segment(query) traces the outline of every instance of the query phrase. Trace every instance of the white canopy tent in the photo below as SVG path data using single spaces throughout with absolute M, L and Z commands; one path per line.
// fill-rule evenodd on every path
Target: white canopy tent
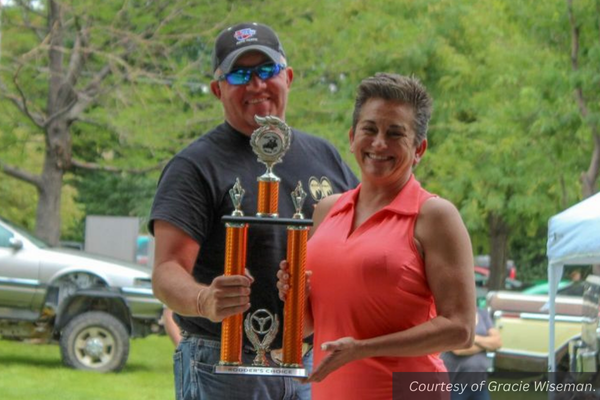
M 549 298 L 549 348 L 553 350 L 555 341 L 555 316 L 556 312 L 555 303 L 558 284 L 563 272 L 563 266 L 568 265 L 600 264 L 600 193 L 599 193 L 550 218 L 549 223 L 547 248 L 549 285 L 550 289 Z M 549 351 L 549 372 L 556 372 L 556 362 L 554 353 Z

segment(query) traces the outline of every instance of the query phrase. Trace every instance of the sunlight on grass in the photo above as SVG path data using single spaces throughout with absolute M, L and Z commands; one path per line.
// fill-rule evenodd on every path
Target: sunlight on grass
M 82 371 L 76 371 L 62 366 L 58 345 L 44 345 L 7 341 L 0 341 L 0 399 L 5 400 L 38 399 L 49 400 L 123 400 L 142 399 L 153 400 L 174 399 L 172 368 L 173 345 L 166 336 L 151 336 L 146 338 L 133 340 L 128 362 L 123 370 L 119 373 L 102 374 Z
M 76 371 L 62 366 L 59 349 L 57 345 L 40 345 L 0 340 L 0 400 L 15 400 L 28 399 L 51 400 L 167 400 L 175 398 L 173 386 L 172 361 L 173 345 L 166 336 L 151 336 L 147 338 L 132 340 L 129 359 L 124 370 L 119 373 L 102 374 L 82 371 Z M 527 392 L 512 392 L 510 393 L 491 393 L 491 400 L 547 400 L 547 393 Z M 511 382 L 511 379 L 494 379 L 503 382 Z

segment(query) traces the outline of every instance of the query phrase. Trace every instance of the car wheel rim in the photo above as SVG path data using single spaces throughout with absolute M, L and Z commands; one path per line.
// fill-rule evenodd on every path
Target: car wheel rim
M 115 342 L 113 337 L 108 330 L 97 327 L 90 327 L 82 331 L 76 338 L 74 348 L 76 357 L 78 361 L 87 367 L 96 369 L 104 366 L 109 363 L 112 358 L 115 351 Z

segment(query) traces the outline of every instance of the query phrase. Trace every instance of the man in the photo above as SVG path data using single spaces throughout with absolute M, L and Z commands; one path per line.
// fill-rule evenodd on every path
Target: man
M 238 177 L 246 192 L 241 206 L 246 215 L 254 215 L 257 209 L 256 178 L 265 172 L 265 166 L 258 162 L 250 144 L 250 135 L 259 127 L 253 117 L 272 115 L 284 120 L 289 90 L 293 79 L 293 70 L 289 66 L 282 46 L 275 32 L 264 24 L 244 23 L 228 28 L 218 35 L 213 52 L 214 79 L 211 83 L 211 91 L 223 104 L 225 122 L 205 134 L 173 158 L 162 173 L 151 213 L 150 228 L 156 239 L 153 284 L 155 295 L 175 312 L 177 321 L 182 330 L 182 340 L 174 357 L 177 399 L 310 399 L 310 388 L 289 378 L 261 377 L 242 375 L 216 375 L 212 371 L 220 356 L 221 321 L 230 315 L 262 309 L 277 313 L 282 320 L 283 303 L 277 298 L 276 275 L 280 260 L 285 258 L 286 236 L 285 227 L 269 225 L 253 225 L 249 228 L 246 267 L 251 276 L 223 276 L 225 237 L 225 227 L 221 220 L 222 215 L 230 215 L 234 208 L 228 193 Z M 291 144 L 281 163 L 275 166 L 274 173 L 281 178 L 278 215 L 291 218 L 295 211 L 290 195 L 300 180 L 309 194 L 302 210 L 306 218 L 310 218 L 315 204 L 325 195 L 355 187 L 358 181 L 333 147 L 321 139 L 293 130 Z M 245 337 L 243 363 L 251 363 L 250 344 Z M 281 330 L 270 348 L 281 348 Z M 310 352 L 304 358 L 305 365 L 311 366 Z

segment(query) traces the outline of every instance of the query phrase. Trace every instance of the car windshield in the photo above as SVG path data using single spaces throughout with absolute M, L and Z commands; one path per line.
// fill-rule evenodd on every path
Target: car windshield
M 37 246 L 41 248 L 49 248 L 52 247 L 41 239 L 36 237 L 32 234 L 23 228 L 20 227 L 4 219 L 1 221 L 8 225 L 12 229 L 33 243 Z

